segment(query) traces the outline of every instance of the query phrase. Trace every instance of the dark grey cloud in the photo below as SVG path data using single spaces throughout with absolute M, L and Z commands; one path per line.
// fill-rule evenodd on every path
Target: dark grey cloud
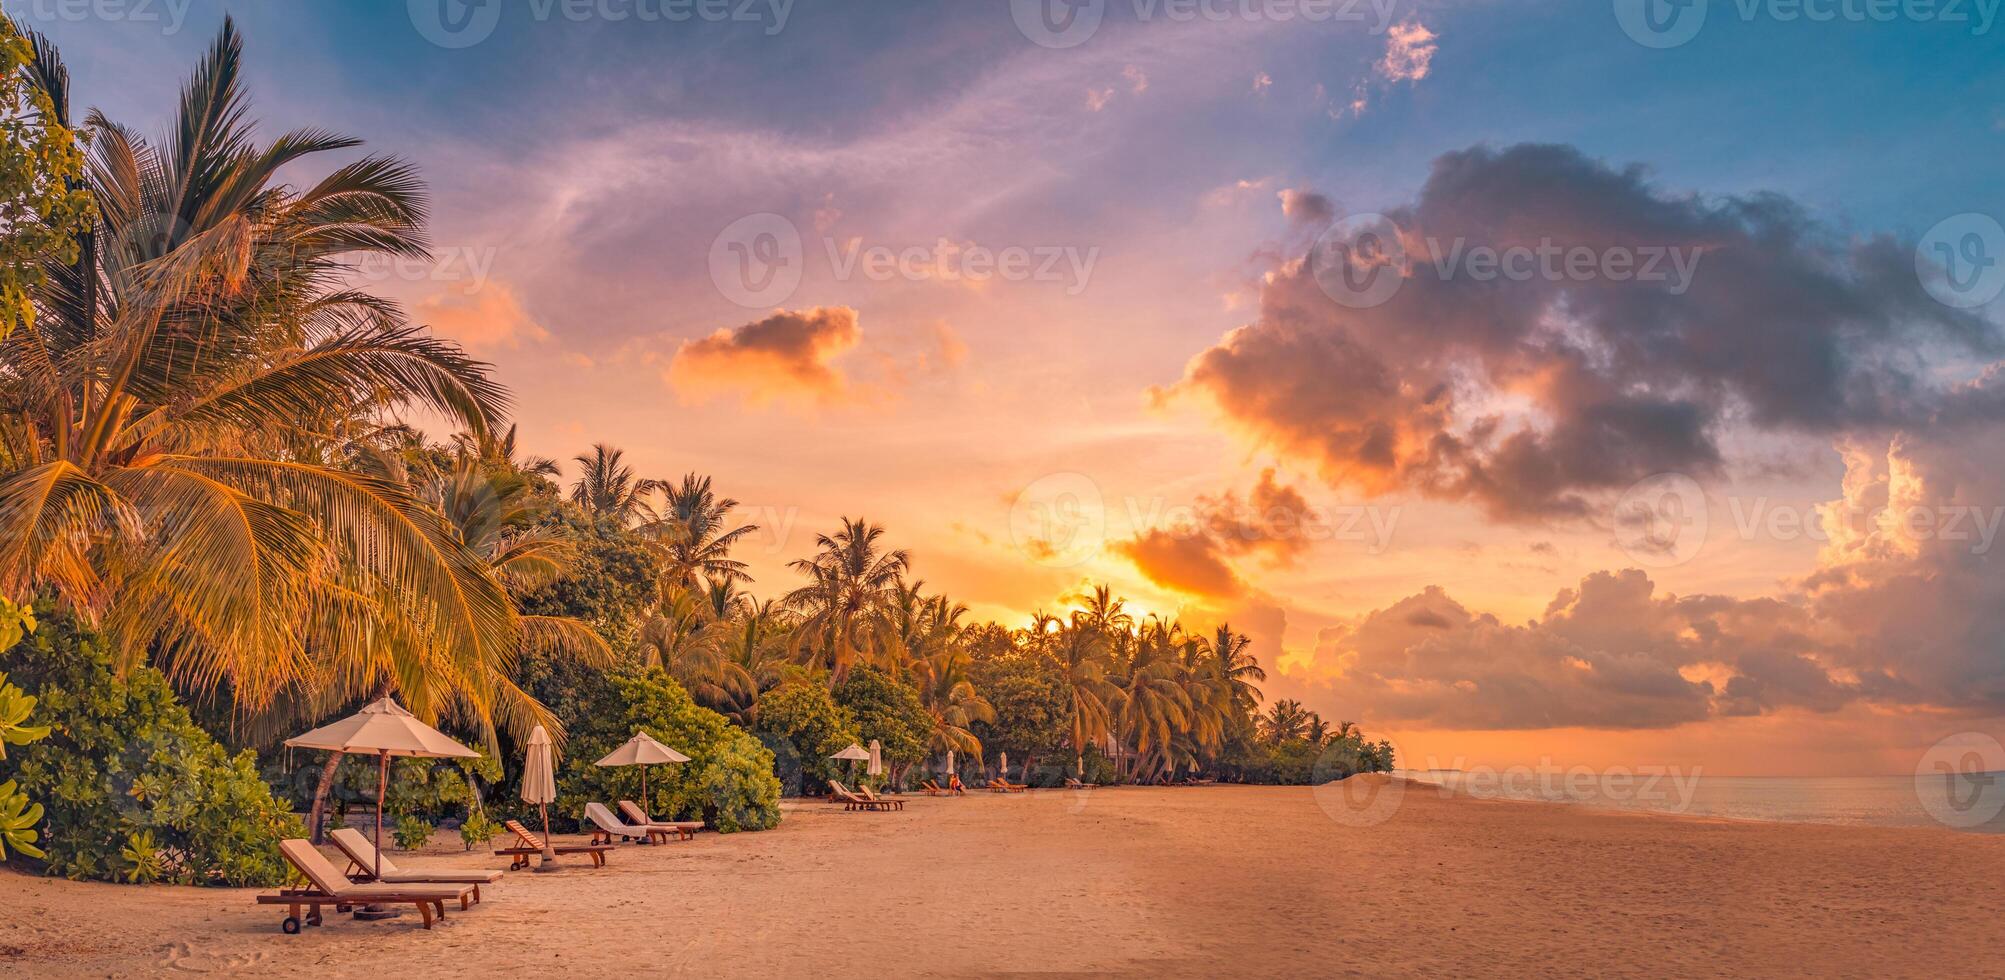
M 1329 481 L 1377 492 L 1404 489 L 1481 503 L 1493 516 L 1515 519 L 1584 514 L 1606 495 L 1666 469 L 1704 475 L 1722 467 L 1721 437 L 1734 427 L 1821 436 L 1898 427 L 1940 410 L 1944 393 L 1932 370 L 1946 359 L 1996 356 L 2000 338 L 1987 320 L 1932 301 L 1915 278 L 1912 246 L 1889 235 L 1854 236 L 1818 220 L 1780 194 L 1712 197 L 1664 191 L 1639 167 L 1612 167 L 1565 145 L 1522 145 L 1501 149 L 1478 147 L 1441 156 L 1414 202 L 1386 214 L 1401 229 L 1408 260 L 1400 289 L 1384 305 L 1358 310 L 1339 305 L 1319 286 L 1311 261 L 1289 263 L 1265 283 L 1258 318 L 1192 359 L 1178 388 L 1211 399 L 1231 424 L 1269 447 L 1315 460 Z M 1557 275 L 1475 276 L 1465 257 L 1476 248 L 1549 247 L 1631 257 L 1626 274 Z

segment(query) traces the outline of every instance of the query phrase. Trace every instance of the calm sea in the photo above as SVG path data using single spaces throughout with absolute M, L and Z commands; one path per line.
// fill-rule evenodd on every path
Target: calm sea
M 1441 786 L 1446 791 L 1484 798 L 1583 804 L 1617 809 L 1754 820 L 1908 827 L 1941 827 L 1985 833 L 2005 833 L 2005 772 L 1945 775 L 1798 778 L 1790 777 L 1730 777 L 1666 773 L 1633 775 L 1625 778 L 1506 771 L 1410 770 L 1399 773 L 1413 780 Z

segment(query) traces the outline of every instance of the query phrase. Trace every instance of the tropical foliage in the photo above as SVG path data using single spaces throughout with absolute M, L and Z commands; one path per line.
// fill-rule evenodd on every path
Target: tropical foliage
M 279 883 L 287 876 L 276 841 L 304 833 L 299 821 L 261 778 L 252 752 L 231 753 L 194 722 L 159 671 L 136 667 L 120 677 L 114 669 L 113 644 L 68 614 L 45 607 L 37 610 L 41 628 L 0 656 L 8 675 L 39 696 L 37 715 L 51 726 L 51 735 L 9 754 L 24 790 L 47 805 L 46 868 L 50 873 L 81 879 L 240 885 Z

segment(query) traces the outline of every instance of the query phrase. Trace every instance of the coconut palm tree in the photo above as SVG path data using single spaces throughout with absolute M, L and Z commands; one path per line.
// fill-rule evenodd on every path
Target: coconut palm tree
M 729 624 L 729 631 L 720 638 L 720 658 L 731 679 L 726 700 L 712 706 L 743 727 L 753 728 L 757 723 L 759 697 L 766 691 L 777 685 L 789 663 L 787 644 L 788 616 L 774 601 L 755 602 L 748 600 Z
M 996 719 L 995 709 L 978 691 L 971 677 L 972 659 L 966 650 L 956 644 L 946 644 L 928 656 L 912 661 L 908 666 L 908 673 L 933 724 L 929 748 L 937 753 L 950 751 L 979 754 L 983 744 L 971 729 L 976 722 L 993 723 Z
M 670 578 L 694 580 L 697 576 L 732 581 L 749 581 L 745 563 L 729 558 L 730 549 L 743 537 L 757 531 L 759 526 L 750 524 L 727 528 L 730 513 L 738 504 L 737 500 L 716 498 L 709 476 L 684 475 L 680 485 L 665 483 L 655 484 L 665 493 L 664 509 L 647 528 L 660 537 L 666 552 Z
M 303 190 L 278 182 L 277 173 L 289 163 L 358 146 L 360 141 L 314 129 L 257 142 L 241 87 L 241 40 L 228 20 L 183 93 L 174 126 L 158 145 L 92 111 L 89 183 L 97 208 L 86 257 L 51 269 L 33 298 L 39 315 L 0 344 L 0 592 L 51 590 L 106 629 L 126 663 L 151 657 L 182 685 L 211 690 L 224 681 L 242 705 L 265 706 L 283 691 L 314 685 L 323 656 L 380 642 L 385 633 L 424 637 L 443 691 L 410 707 L 428 715 L 457 702 L 484 718 L 495 693 L 481 684 L 516 647 L 517 627 L 506 592 L 439 514 L 401 486 L 329 465 L 321 451 L 330 433 L 405 405 L 425 408 L 474 432 L 486 432 L 508 401 L 484 365 L 404 322 L 394 304 L 346 287 L 354 255 L 424 258 L 425 197 L 415 172 L 403 161 L 370 155 L 338 166 Z M 47 87 L 64 77 L 58 53 L 43 43 L 32 75 Z
M 1269 743 L 1277 745 L 1290 740 L 1304 738 L 1310 725 L 1312 713 L 1304 709 L 1300 702 L 1292 699 L 1283 699 L 1274 703 L 1260 723 L 1262 734 Z
M 572 485 L 570 499 L 599 519 L 624 528 L 640 522 L 653 520 L 656 516 L 645 498 L 660 486 L 656 481 L 636 477 L 632 468 L 625 464 L 623 450 L 598 442 L 589 453 L 573 457 L 582 468 L 579 478 Z
M 1221 624 L 1216 630 L 1209 647 L 1213 658 L 1209 666 L 1210 671 L 1230 689 L 1237 712 L 1243 714 L 1253 712 L 1262 698 L 1262 694 L 1255 682 L 1266 682 L 1267 675 L 1258 662 L 1248 651 L 1253 643 L 1251 637 L 1234 632 L 1229 624 Z
M 1147 778 L 1169 767 L 1173 737 L 1190 722 L 1190 698 L 1180 682 L 1176 653 L 1180 631 L 1175 625 L 1153 617 L 1143 627 L 1129 654 L 1119 666 L 1115 683 L 1121 692 L 1115 711 L 1116 727 L 1125 744 L 1135 749 L 1132 773 L 1138 778 Z
M 1108 650 L 1105 636 L 1099 629 L 1083 621 L 1081 614 L 1075 613 L 1072 621 L 1051 634 L 1040 628 L 1034 635 L 1048 638 L 1049 648 L 1064 672 L 1063 681 L 1067 694 L 1070 743 L 1074 749 L 1077 771 L 1084 772 L 1083 752 L 1086 746 L 1100 743 L 1112 725 L 1111 706 L 1117 702 L 1118 690 L 1108 681 L 1106 659 Z
M 789 566 L 811 579 L 808 584 L 786 595 L 782 604 L 804 616 L 794 635 L 798 653 L 829 668 L 833 684 L 845 676 L 850 665 L 866 654 L 872 617 L 891 599 L 911 563 L 905 550 L 880 551 L 883 528 L 861 519 L 844 519 L 842 529 L 833 535 L 817 534 L 817 554 Z

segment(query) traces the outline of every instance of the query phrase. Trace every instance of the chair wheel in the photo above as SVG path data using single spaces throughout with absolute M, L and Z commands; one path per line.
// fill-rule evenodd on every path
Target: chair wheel
M 302 925 L 301 920 L 297 917 L 293 916 L 289 916 L 281 922 L 281 929 L 284 934 L 291 935 L 296 935 L 301 931 Z

